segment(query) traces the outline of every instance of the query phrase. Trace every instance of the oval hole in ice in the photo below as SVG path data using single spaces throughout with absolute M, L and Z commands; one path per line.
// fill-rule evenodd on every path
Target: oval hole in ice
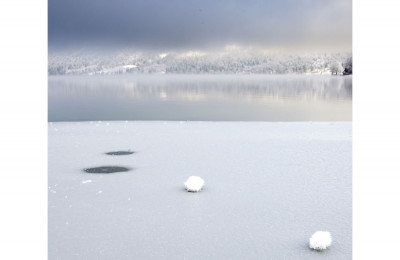
M 125 172 L 130 170 L 129 168 L 117 166 L 100 166 L 102 167 L 86 168 L 83 170 L 88 173 L 93 173 L 106 174 L 120 172 Z
M 105 154 L 110 155 L 129 155 L 135 153 L 132 151 L 111 151 L 113 152 L 108 152 Z

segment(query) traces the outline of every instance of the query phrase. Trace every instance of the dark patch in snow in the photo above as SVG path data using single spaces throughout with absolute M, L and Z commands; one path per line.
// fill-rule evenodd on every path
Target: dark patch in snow
M 90 173 L 95 173 L 106 174 L 118 172 L 125 172 L 131 170 L 131 169 L 125 167 L 115 166 L 102 166 L 100 167 L 88 168 L 84 169 L 85 172 Z
M 129 155 L 135 153 L 132 151 L 127 150 L 129 151 L 118 151 L 108 152 L 105 154 L 110 155 Z

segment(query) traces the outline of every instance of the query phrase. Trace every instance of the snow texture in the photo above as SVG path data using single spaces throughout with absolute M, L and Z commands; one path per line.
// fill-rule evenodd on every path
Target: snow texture
M 168 121 L 96 121 L 92 122 L 61 122 L 48 125 L 49 140 L 48 149 L 48 227 L 49 231 L 48 258 L 73 260 L 88 259 L 232 259 L 273 259 L 352 260 L 352 165 L 351 122 L 190 122 Z M 322 228 L 334 234 L 335 245 L 322 252 L 309 249 L 309 236 Z M 207 182 L 205 190 L 195 196 L 188 196 L 182 184 L 189 177 L 188 174 L 201 177 Z M 135 170 L 119 173 L 87 175 L 82 169 L 103 165 L 124 166 Z M 135 153 L 127 156 L 108 156 L 106 152 L 123 150 L 129 148 L 134 149 Z M 93 182 L 81 184 L 89 178 Z
M 184 184 L 187 191 L 192 192 L 199 192 L 202 188 L 204 184 L 204 180 L 201 178 L 197 176 L 190 176 L 186 182 Z
M 310 239 L 309 244 L 309 245 L 311 249 L 320 250 L 324 250 L 328 248 L 332 243 L 332 238 L 330 232 L 324 231 L 318 231 L 314 233 Z

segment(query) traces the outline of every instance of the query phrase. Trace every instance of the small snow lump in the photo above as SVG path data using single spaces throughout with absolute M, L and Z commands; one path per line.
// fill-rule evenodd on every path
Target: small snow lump
M 310 239 L 309 244 L 310 248 L 319 251 L 327 249 L 331 244 L 332 242 L 332 238 L 330 232 L 324 231 L 318 231 L 314 233 Z
M 201 178 L 197 176 L 190 176 L 184 184 L 187 191 L 192 192 L 197 192 L 201 190 L 204 184 L 204 180 Z

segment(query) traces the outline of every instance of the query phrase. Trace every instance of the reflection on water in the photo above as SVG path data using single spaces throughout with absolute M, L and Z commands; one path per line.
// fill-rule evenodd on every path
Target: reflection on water
M 342 121 L 351 120 L 352 76 L 307 76 L 303 75 L 283 76 L 257 75 L 157 75 L 131 75 L 129 76 L 63 76 L 49 77 L 49 121 L 133 120 L 201 120 L 266 121 Z

